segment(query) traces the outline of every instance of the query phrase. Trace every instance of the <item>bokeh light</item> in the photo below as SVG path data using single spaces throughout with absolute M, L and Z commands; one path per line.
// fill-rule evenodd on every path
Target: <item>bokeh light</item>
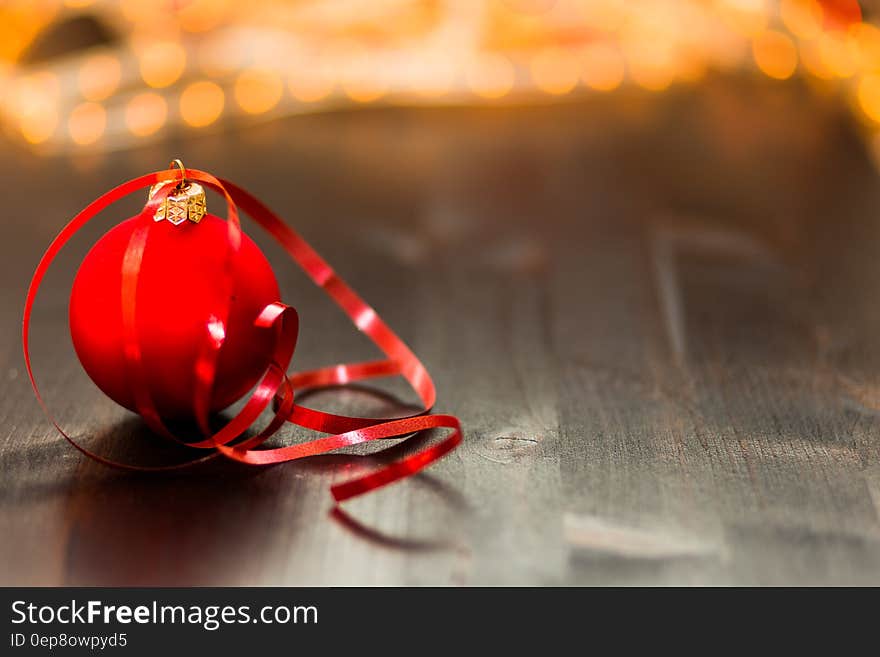
M 45 72 L 23 77 L 14 88 L 14 96 L 12 100 L 14 109 L 19 116 L 27 116 L 31 114 L 37 114 L 56 104 L 60 93 L 60 84 L 57 76 L 50 73 Z
M 609 44 L 600 43 L 586 47 L 581 55 L 582 67 L 582 79 L 591 88 L 602 91 L 609 91 L 618 87 L 623 82 L 625 71 L 625 65 L 623 57 L 617 48 Z
M 190 32 L 205 32 L 217 26 L 229 12 L 232 4 L 231 0 L 189 0 L 177 10 L 177 17 L 183 29 Z
M 880 29 L 872 25 L 866 24 L 860 24 L 853 29 L 853 35 L 858 47 L 859 66 L 863 69 L 871 71 L 880 70 Z
M 718 9 L 722 17 L 729 26 L 737 32 L 745 36 L 755 36 L 762 32 L 767 26 L 769 18 L 768 0 L 720 0 Z
M 779 8 L 780 17 L 783 23 L 795 36 L 805 39 L 812 39 L 818 36 L 822 30 L 823 12 L 821 4 L 816 0 L 781 0 Z
M 107 53 L 98 53 L 87 58 L 79 71 L 78 80 L 80 92 L 85 99 L 94 101 L 103 100 L 111 95 L 119 87 L 121 76 L 121 65 L 117 56 Z
M 857 93 L 859 104 L 867 117 L 876 122 L 880 123 L 880 74 L 873 73 L 864 77 L 859 83 Z
M 673 56 L 668 47 L 664 47 L 640 35 L 628 43 L 626 52 L 631 76 L 634 82 L 645 89 L 652 91 L 662 91 L 669 87 L 674 80 L 675 72 L 675 64 Z
M 343 39 L 335 42 L 327 51 L 328 60 L 340 62 L 340 86 L 348 98 L 357 103 L 369 103 L 377 100 L 384 96 L 387 90 L 387 82 L 383 75 L 383 70 L 377 64 L 374 57 L 362 43 L 349 39 Z
M 616 30 L 623 24 L 627 17 L 626 0 L 572 0 L 574 9 L 587 25 L 598 30 L 609 31 Z
M 307 103 L 318 101 L 330 95 L 335 86 L 335 81 L 329 72 L 325 72 L 326 66 L 322 66 L 320 62 L 316 62 L 311 66 L 298 68 L 290 73 L 288 77 L 288 87 L 292 96 L 299 101 Z
M 797 50 L 792 40 L 784 34 L 777 31 L 769 30 L 757 35 L 753 41 L 753 54 L 756 65 L 763 73 L 772 78 L 782 80 L 786 79 L 792 76 L 796 69 L 798 60 Z
M 0 109 L 11 127 L 32 143 L 63 140 L 93 143 L 93 133 L 112 133 L 112 146 L 163 132 L 164 125 L 206 126 L 238 114 L 291 114 L 384 99 L 393 104 L 427 105 L 492 100 L 508 103 L 560 96 L 582 89 L 609 92 L 629 85 L 660 92 L 677 83 L 701 81 L 707 74 L 733 72 L 743 67 L 782 81 L 801 71 L 808 76 L 813 89 L 829 92 L 836 83 L 853 106 L 870 107 L 870 73 L 880 73 L 880 28 L 869 10 L 863 17 L 855 0 L 658 0 L 631 3 L 624 0 L 475 0 L 454 10 L 445 3 L 413 0 L 283 3 L 270 0 L 255 7 L 226 0 L 189 0 L 169 4 L 150 0 L 122 0 L 114 4 L 89 0 L 50 0 L 28 6 L 21 0 L 0 10 Z M 105 45 L 89 47 L 47 63 L 30 64 L 18 59 L 58 18 L 76 15 L 82 11 L 114 27 L 119 39 Z M 99 110 L 78 108 L 75 118 L 69 109 L 83 103 L 100 103 L 113 125 L 97 130 Z
M 59 119 L 57 106 L 60 87 L 58 79 L 55 75 L 48 73 L 42 73 L 21 78 L 13 88 L 11 108 L 18 118 L 18 126 L 24 139 L 31 144 L 39 144 L 45 142 L 54 134 Z
M 857 42 L 848 34 L 825 34 L 818 40 L 819 54 L 825 67 L 837 77 L 846 78 L 853 76 L 858 71 L 859 59 L 859 52 Z
M 429 98 L 442 96 L 450 91 L 458 73 L 453 59 L 447 53 L 436 51 L 431 51 L 418 58 L 414 58 L 412 62 L 412 69 L 410 73 L 410 86 L 415 93 Z
M 573 90 L 577 84 L 581 73 L 580 63 L 574 53 L 567 49 L 560 48 L 544 49 L 536 55 L 531 63 L 531 75 L 538 88 L 547 93 L 555 95 L 567 94 Z
M 156 18 L 157 10 L 161 10 L 162 6 L 153 0 L 119 0 L 118 4 L 122 15 L 124 18 L 134 24 L 149 24 L 149 21 Z
M 242 72 L 236 80 L 234 90 L 235 99 L 238 104 L 246 113 L 253 114 L 265 113 L 275 107 L 281 99 L 283 92 L 283 83 L 280 76 L 277 72 L 267 69 L 252 68 Z
M 48 140 L 54 133 L 58 123 L 58 113 L 56 108 L 52 106 L 48 106 L 31 113 L 21 116 L 19 124 L 20 131 L 25 140 L 32 144 L 39 144 Z
M 465 76 L 470 89 L 479 96 L 489 99 L 495 99 L 500 98 L 510 93 L 515 83 L 515 70 L 509 59 L 501 55 L 486 53 L 476 58 L 466 67 Z
M 822 0 L 824 11 L 824 22 L 827 27 L 833 30 L 844 31 L 861 21 L 862 15 L 859 0 Z
M 172 41 L 160 41 L 146 45 L 140 54 L 140 69 L 143 80 L 148 85 L 155 88 L 167 87 L 177 81 L 183 72 L 186 64 L 186 52 L 180 43 Z
M 133 97 L 126 106 L 125 117 L 126 125 L 131 133 L 139 137 L 145 137 L 158 131 L 165 123 L 168 111 L 167 103 L 162 96 L 154 92 L 144 92 Z
M 814 40 L 804 42 L 800 45 L 799 56 L 799 60 L 806 71 L 816 78 L 827 81 L 832 79 L 836 76 L 827 66 L 821 56 L 818 43 Z
M 101 138 L 106 128 L 106 111 L 101 105 L 93 102 L 86 102 L 77 106 L 71 111 L 68 121 L 68 131 L 73 142 L 79 145 L 89 145 Z
M 184 122 L 193 127 L 203 127 L 209 125 L 218 119 L 223 110 L 225 102 L 225 96 L 223 91 L 216 83 L 206 80 L 191 83 L 183 91 L 180 98 L 180 113 Z

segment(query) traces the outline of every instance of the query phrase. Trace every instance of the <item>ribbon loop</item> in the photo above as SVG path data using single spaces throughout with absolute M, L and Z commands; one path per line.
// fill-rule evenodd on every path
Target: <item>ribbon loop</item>
M 228 181 L 199 170 L 186 170 L 187 181 L 198 181 L 220 193 L 227 205 L 227 251 L 222 284 L 230 299 L 233 280 L 233 263 L 241 243 L 239 207 L 270 235 L 320 288 L 345 312 L 355 327 L 366 334 L 387 359 L 358 363 L 345 363 L 300 373 L 286 374 L 295 350 L 299 329 L 299 317 L 294 309 L 279 302 L 267 305 L 254 321 L 273 342 L 272 357 L 265 374 L 241 410 L 219 432 L 210 431 L 208 411 L 223 340 L 216 339 L 216 326 L 225 327 L 229 312 L 229 303 L 205 320 L 205 337 L 195 367 L 197 383 L 193 401 L 199 426 L 206 438 L 190 443 L 176 436 L 164 423 L 154 405 L 145 381 L 140 345 L 136 327 L 138 278 L 144 254 L 149 246 L 150 220 L 133 232 L 124 256 L 122 269 L 124 353 L 138 411 L 153 431 L 183 445 L 211 451 L 206 457 L 174 466 L 148 467 L 114 461 L 85 448 L 64 431 L 50 411 L 36 383 L 30 356 L 30 323 L 34 303 L 45 274 L 63 247 L 83 226 L 116 201 L 140 189 L 178 178 L 182 173 L 170 170 L 133 178 L 96 199 L 70 221 L 54 239 L 42 257 L 31 280 L 24 308 L 22 340 L 26 369 L 37 400 L 58 432 L 84 455 L 106 465 L 129 470 L 146 471 L 178 469 L 220 454 L 236 461 L 253 465 L 268 465 L 308 457 L 375 440 L 398 438 L 433 428 L 452 430 L 442 441 L 355 480 L 334 485 L 330 490 L 337 502 L 361 495 L 420 471 L 453 450 L 462 441 L 462 430 L 457 417 L 430 414 L 437 396 L 434 383 L 421 361 L 384 321 L 330 266 L 304 239 L 250 193 Z M 355 381 L 402 375 L 422 402 L 419 412 L 400 418 L 383 419 L 342 416 L 295 404 L 295 392 L 341 386 Z M 331 435 L 304 443 L 271 449 L 256 449 L 288 422 Z M 268 425 L 253 437 L 243 438 L 274 399 L 274 413 Z M 151 217 L 169 190 L 159 190 L 142 211 Z

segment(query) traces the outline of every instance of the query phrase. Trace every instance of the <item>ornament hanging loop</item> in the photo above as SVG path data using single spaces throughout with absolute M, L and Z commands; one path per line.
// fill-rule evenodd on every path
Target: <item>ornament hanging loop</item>
M 199 223 L 206 213 L 206 197 L 204 189 L 200 184 L 187 180 L 187 171 L 180 158 L 178 158 L 171 161 L 169 165 L 170 170 L 179 169 L 180 177 L 173 188 L 160 203 L 153 216 L 154 221 L 158 222 L 166 220 L 175 225 L 179 225 L 188 220 L 194 223 Z M 150 188 L 149 201 L 153 198 L 158 190 L 175 182 L 171 180 L 155 184 Z
M 169 163 L 169 169 L 173 170 L 175 167 L 179 169 L 181 177 L 177 184 L 176 189 L 181 190 L 186 186 L 187 180 L 187 172 L 185 167 L 181 159 L 176 158 Z

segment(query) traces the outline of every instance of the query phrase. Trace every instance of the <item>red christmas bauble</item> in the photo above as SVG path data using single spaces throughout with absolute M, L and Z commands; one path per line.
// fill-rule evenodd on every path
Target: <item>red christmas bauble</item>
M 253 241 L 243 234 L 240 250 L 235 258 L 232 298 L 227 298 L 223 283 L 227 252 L 227 223 L 214 215 L 205 215 L 199 223 L 185 222 L 179 226 L 165 220 L 152 225 L 139 274 L 136 302 L 136 319 L 146 387 L 161 418 L 172 420 L 193 420 L 196 384 L 195 363 L 204 347 L 208 322 L 228 303 L 230 308 L 211 401 L 211 411 L 218 411 L 234 403 L 254 386 L 269 364 L 272 342 L 264 329 L 256 328 L 253 323 L 265 306 L 280 299 L 278 285 L 269 262 Z M 74 280 L 69 309 L 70 328 L 75 350 L 87 374 L 105 394 L 124 407 L 137 411 L 123 351 L 122 288 L 122 260 L 134 230 L 151 217 L 139 216 L 120 223 L 100 239 L 85 257 Z

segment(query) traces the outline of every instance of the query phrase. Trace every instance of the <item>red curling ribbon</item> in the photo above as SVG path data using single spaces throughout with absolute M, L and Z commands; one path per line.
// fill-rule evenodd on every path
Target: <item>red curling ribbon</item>
M 433 428 L 452 430 L 442 441 L 359 478 L 330 487 L 337 503 L 411 476 L 452 451 L 463 439 L 459 420 L 453 416 L 430 413 L 437 397 L 434 383 L 421 361 L 375 312 L 304 239 L 250 193 L 232 183 L 198 170 L 187 170 L 185 178 L 205 184 L 223 195 L 227 208 L 227 252 L 221 284 L 227 304 L 205 320 L 205 338 L 195 366 L 196 383 L 193 400 L 198 424 L 206 438 L 192 443 L 176 437 L 160 418 L 146 385 L 137 327 L 137 294 L 141 264 L 148 249 L 153 212 L 169 192 L 169 185 L 158 189 L 142 211 L 143 225 L 133 232 L 123 259 L 122 275 L 124 355 L 137 410 L 154 432 L 189 447 L 210 450 L 208 456 L 177 465 L 148 467 L 114 461 L 85 448 L 64 431 L 50 411 L 37 385 L 31 363 L 29 335 L 32 310 L 39 288 L 54 259 L 74 234 L 111 204 L 140 189 L 173 179 L 182 174 L 168 169 L 130 180 L 96 199 L 70 221 L 54 239 L 40 261 L 30 283 L 24 309 L 22 341 L 27 372 L 37 400 L 58 432 L 81 453 L 103 464 L 128 470 L 149 471 L 179 469 L 221 454 L 233 460 L 254 465 L 270 465 L 321 454 L 373 440 L 397 438 Z M 340 306 L 350 319 L 388 358 L 360 363 L 344 363 L 305 372 L 287 374 L 297 342 L 299 322 L 295 309 L 279 302 L 267 305 L 255 320 L 255 326 L 265 331 L 273 346 L 268 369 L 240 411 L 215 434 L 209 430 L 208 410 L 230 307 L 235 258 L 241 243 L 239 206 L 283 247 L 295 263 Z M 420 412 L 396 419 L 359 418 L 334 414 L 295 404 L 295 391 L 336 387 L 357 381 L 402 375 L 421 400 Z M 257 449 L 287 422 L 331 435 L 303 443 L 272 449 Z M 274 399 L 277 403 L 270 423 L 254 436 L 241 440 Z

